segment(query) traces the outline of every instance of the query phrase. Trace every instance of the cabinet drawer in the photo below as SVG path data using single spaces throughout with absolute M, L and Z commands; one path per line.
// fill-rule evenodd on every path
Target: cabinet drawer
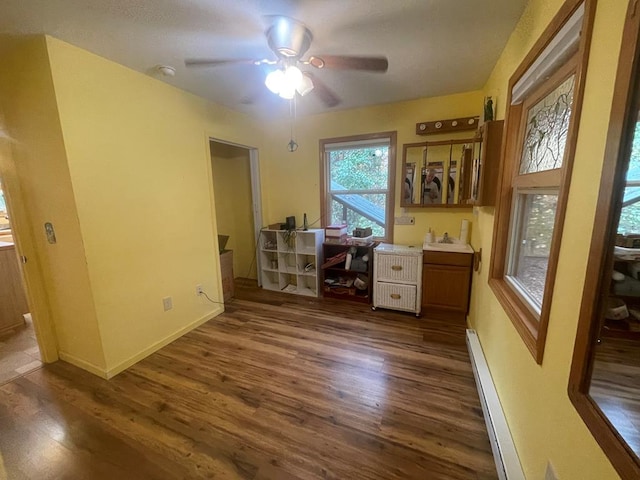
M 378 254 L 375 259 L 376 263 L 376 281 L 382 281 L 397 282 L 417 284 L 419 276 L 421 273 L 420 263 L 421 261 L 420 256 L 396 255 L 390 254 Z
M 398 310 L 416 311 L 416 301 L 417 287 L 414 285 L 392 284 L 393 283 L 376 282 L 374 289 L 374 305 Z
M 463 253 L 445 252 L 424 250 L 423 255 L 423 260 L 425 264 L 434 264 L 458 266 L 471 266 L 473 255 L 469 253 Z

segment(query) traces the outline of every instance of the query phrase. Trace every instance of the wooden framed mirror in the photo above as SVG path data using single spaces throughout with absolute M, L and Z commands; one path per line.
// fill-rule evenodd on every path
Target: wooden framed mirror
M 403 170 L 404 174 L 401 207 L 472 208 L 470 202 L 473 179 L 473 171 L 474 159 L 480 156 L 481 141 L 479 137 L 472 138 L 431 141 L 403 144 Z
M 640 282 L 636 264 L 640 259 L 640 243 L 627 233 L 640 233 L 640 13 L 636 8 L 636 2 L 631 0 L 626 20 L 619 60 L 597 208 L 568 388 L 569 397 L 586 424 L 623 479 L 640 479 Z

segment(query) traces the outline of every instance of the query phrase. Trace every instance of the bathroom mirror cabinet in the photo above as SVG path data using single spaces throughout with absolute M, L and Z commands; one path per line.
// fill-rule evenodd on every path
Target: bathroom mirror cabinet
M 588 263 L 568 389 L 570 399 L 597 441 L 623 479 L 640 479 L 640 278 L 637 271 L 640 266 L 640 243 L 634 243 L 634 234 L 640 233 L 640 47 L 640 11 L 634 10 L 636 2 L 629 2 L 629 9 L 623 34 L 597 207 Z
M 475 205 L 490 206 L 495 205 L 495 197 L 497 173 L 499 166 L 503 121 L 491 121 L 482 125 L 476 135 L 468 138 L 418 142 L 403 144 L 403 171 L 401 207 L 469 208 Z
M 474 155 L 478 155 L 480 148 L 480 142 L 475 138 L 457 140 L 431 141 L 407 144 L 403 145 L 403 166 L 404 172 L 402 201 L 400 206 L 407 207 L 419 206 L 424 207 L 470 207 L 467 201 L 470 197 L 471 185 L 471 173 Z

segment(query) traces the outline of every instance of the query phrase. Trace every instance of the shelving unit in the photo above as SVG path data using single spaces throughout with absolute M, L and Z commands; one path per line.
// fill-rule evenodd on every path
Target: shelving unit
M 637 277 L 637 267 L 640 260 L 640 249 L 628 249 L 615 247 L 614 258 L 614 270 L 623 274 L 625 279 L 617 282 L 612 280 L 610 284 L 610 290 L 609 294 L 610 298 L 622 300 L 626 306 L 628 314 L 625 318 L 603 318 L 603 324 L 601 328 L 602 335 L 632 339 L 640 339 L 640 321 L 636 316 L 631 314 L 632 311 L 636 312 L 640 311 L 640 281 Z
M 305 231 L 293 231 L 264 229 L 261 233 L 259 247 L 262 287 L 269 290 L 274 290 L 301 295 L 317 297 L 319 293 L 319 282 L 318 267 L 321 262 L 321 247 L 324 240 L 324 229 L 312 229 Z
M 365 255 L 368 260 L 365 264 L 360 260 L 352 263 L 352 267 L 347 271 L 344 259 L 343 261 L 322 269 L 323 295 L 329 298 L 337 298 L 350 301 L 370 303 L 372 299 L 373 273 L 373 249 L 376 243 L 365 246 L 357 246 L 342 244 L 325 243 L 322 247 L 324 262 L 340 254 L 345 254 L 352 247 L 356 248 L 355 259 L 362 259 Z M 357 288 L 355 282 L 358 277 L 365 284 L 365 288 Z

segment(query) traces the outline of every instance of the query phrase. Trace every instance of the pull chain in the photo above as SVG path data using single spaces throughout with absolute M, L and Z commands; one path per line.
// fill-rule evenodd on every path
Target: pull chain
M 295 136 L 294 126 L 295 124 L 297 110 L 296 112 L 296 96 L 294 93 L 294 97 L 290 101 L 290 117 L 291 121 L 290 132 L 290 140 L 288 144 L 288 148 L 289 152 L 293 152 L 297 150 L 298 146 L 297 142 L 294 140 Z

